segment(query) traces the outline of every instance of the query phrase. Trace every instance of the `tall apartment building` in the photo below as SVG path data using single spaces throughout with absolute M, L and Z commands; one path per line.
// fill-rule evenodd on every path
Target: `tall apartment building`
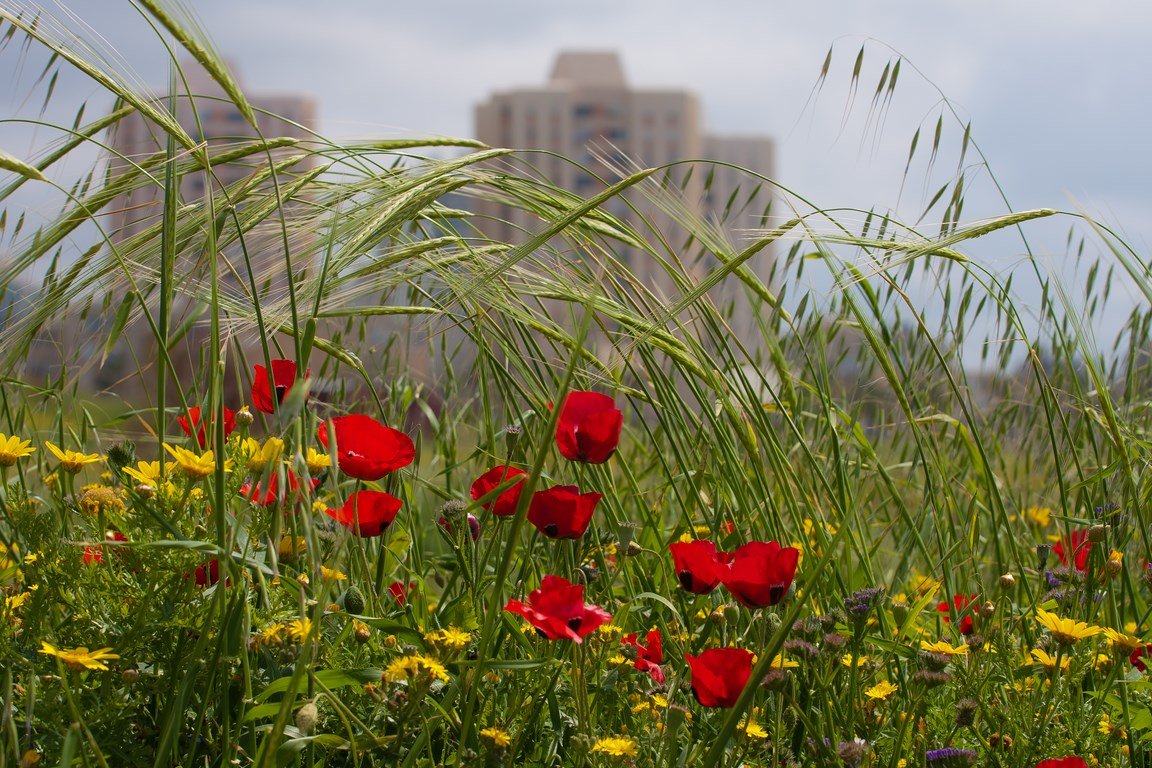
M 189 135 L 204 142 L 213 154 L 249 143 L 257 137 L 257 131 L 205 70 L 192 61 L 181 64 L 189 94 L 175 98 L 176 119 Z M 267 302 L 283 297 L 287 275 L 279 214 L 274 213 L 244 235 L 245 249 L 234 243 L 220 248 L 220 275 L 225 290 L 235 297 L 249 296 L 251 281 L 245 266 L 247 258 L 258 290 Z M 163 166 L 158 164 L 150 169 L 156 179 L 114 198 L 106 208 L 104 222 L 114 248 L 158 248 L 158 237 L 143 244 L 132 239 L 161 222 L 163 205 Z M 284 137 L 306 140 L 316 118 L 316 103 L 308 96 L 247 94 L 254 110 L 259 134 L 268 139 Z M 90 379 L 96 388 L 111 387 L 131 398 L 133 383 L 140 384 L 140 377 L 134 375 L 142 360 L 147 361 L 155 342 L 144 322 L 135 322 L 125 332 L 125 338 Z M 136 112 L 119 121 L 111 131 L 108 163 L 112 174 L 127 167 L 127 161 L 139 163 L 163 151 L 167 140 L 164 131 Z M 267 169 L 270 157 L 261 150 L 235 162 L 214 166 L 212 180 L 203 172 L 188 173 L 180 178 L 179 205 L 200 204 L 210 182 L 215 192 L 238 184 Z M 199 358 L 208 335 L 203 323 L 196 323 L 173 354 L 177 377 L 203 368 Z M 284 205 L 297 270 L 307 264 L 312 242 L 306 228 L 294 227 L 291 218 L 303 215 L 299 202 Z M 176 323 L 195 308 L 206 289 L 189 282 L 176 295 Z M 202 238 L 194 238 L 178 256 L 177 273 L 184 275 L 204 258 Z M 279 176 L 281 186 L 313 167 L 311 157 L 305 157 Z M 256 353 L 254 324 L 251 331 L 238 335 L 245 354 Z M 278 162 L 293 154 L 302 154 L 299 148 L 285 147 L 271 150 L 272 162 Z M 257 195 L 273 195 L 272 183 L 263 181 Z
M 475 109 L 476 138 L 492 146 L 547 150 L 575 161 L 579 166 L 545 154 L 526 157 L 552 184 L 587 197 L 605 189 L 600 179 L 611 181 L 619 178 L 613 167 L 633 165 L 652 167 L 684 160 L 709 160 L 731 163 L 771 178 L 773 169 L 773 142 L 767 137 L 724 137 L 705 134 L 698 98 L 687 90 L 634 89 L 627 82 L 619 56 L 612 52 L 560 52 L 549 80 L 545 85 L 496 92 Z M 699 164 L 686 176 L 687 165 L 682 167 L 677 178 L 683 189 L 678 195 L 691 212 L 719 222 L 730 237 L 739 230 L 765 226 L 762 217 L 771 198 L 770 190 L 748 175 L 717 165 Z M 514 241 L 540 226 L 531 214 L 502 205 L 481 204 L 477 211 L 488 218 L 484 224 L 486 234 L 496 239 Z M 637 220 L 628 203 L 675 245 L 683 242 L 671 218 L 637 195 L 630 195 L 627 201 L 617 198 L 606 205 L 611 212 L 635 224 Z M 735 300 L 734 330 L 743 333 L 751 329 L 751 318 L 735 281 L 730 279 L 710 294 L 717 303 Z M 669 294 L 672 286 L 658 266 L 636 253 L 625 254 L 634 273 L 655 289 Z M 772 257 L 767 252 L 748 263 L 764 280 Z M 717 264 L 706 260 L 692 265 L 688 271 L 699 277 Z
M 236 106 L 232 104 L 219 85 L 195 61 L 181 64 L 192 98 L 180 95 L 176 100 L 176 117 L 182 128 L 193 138 L 206 142 L 210 150 L 221 150 L 256 138 L 256 131 Z M 314 100 L 307 96 L 254 94 L 248 97 L 256 112 L 256 120 L 260 134 L 266 138 L 287 137 L 305 140 L 315 122 L 316 107 Z M 160 184 L 149 184 L 116 198 L 108 207 L 113 242 L 120 243 L 157 223 L 161 216 L 163 191 Z M 109 160 L 113 168 L 125 166 L 122 156 L 137 162 L 165 149 L 166 137 L 162 130 L 148 121 L 139 113 L 133 113 L 119 122 L 112 131 L 110 145 L 114 154 Z M 259 152 L 244 160 L 215 167 L 214 174 L 218 185 L 226 187 L 246 178 L 257 168 L 267 166 L 267 156 Z M 196 201 L 202 198 L 207 181 L 203 172 L 183 176 L 179 192 L 182 201 Z M 305 171 L 313 165 L 306 159 L 292 170 L 295 174 Z M 284 156 L 284 149 L 272 150 L 273 159 Z

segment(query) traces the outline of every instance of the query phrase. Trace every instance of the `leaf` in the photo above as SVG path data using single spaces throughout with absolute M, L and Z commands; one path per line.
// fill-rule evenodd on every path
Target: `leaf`
M 32 180 L 42 181 L 46 180 L 39 170 L 5 152 L 0 149 L 0 169 L 11 171 Z
M 361 686 L 370 682 L 379 682 L 383 670 L 372 668 L 361 668 L 363 669 L 322 670 L 315 673 L 314 678 L 328 689 L 334 689 L 342 687 Z M 267 686 L 255 699 L 259 702 L 266 702 L 271 696 L 287 691 L 293 679 L 291 675 L 279 678 Z

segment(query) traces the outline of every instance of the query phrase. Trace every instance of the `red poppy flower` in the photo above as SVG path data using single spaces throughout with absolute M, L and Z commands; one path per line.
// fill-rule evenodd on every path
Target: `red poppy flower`
M 82 556 L 82 562 L 86 565 L 94 565 L 103 563 L 103 556 L 102 547 L 98 546 L 85 546 Z M 110 542 L 124 542 L 128 540 L 123 534 L 118 531 L 111 530 L 106 532 L 105 541 Z M 116 554 L 121 556 L 125 553 L 117 550 Z
M 196 567 L 194 574 L 194 580 L 197 586 L 204 587 L 211 586 L 217 583 L 219 579 L 219 560 L 213 560 Z
M 1087 567 L 1087 562 L 1092 545 L 1088 538 L 1088 532 L 1084 528 L 1071 532 L 1069 537 L 1062 538 L 1052 549 L 1059 559 L 1062 565 L 1066 567 L 1075 567 L 1076 570 L 1085 571 Z
M 201 423 L 201 406 L 194 406 L 188 410 L 188 416 L 178 416 L 177 420 L 186 436 L 192 437 L 194 431 L 198 443 L 201 449 L 207 448 L 205 425 Z M 224 427 L 225 437 L 231 434 L 236 424 L 235 411 L 224 407 Z
M 753 653 L 743 649 L 727 647 L 704 650 L 699 656 L 685 655 L 691 671 L 691 684 L 693 692 L 698 702 L 704 707 L 730 708 L 734 706 L 751 676 Z
M 598 606 L 585 604 L 583 598 L 584 585 L 576 585 L 559 576 L 547 575 L 543 578 L 540 588 L 531 592 L 526 605 L 516 600 L 509 600 L 505 607 L 505 611 L 518 614 L 526 619 L 544 636 L 550 639 L 568 638 L 580 644 L 584 637 L 612 618 L 608 612 Z
M 572 391 L 567 394 L 561 408 L 556 428 L 557 445 L 561 455 L 570 460 L 596 464 L 606 462 L 615 451 L 619 441 L 622 425 L 622 412 L 616 407 L 612 398 L 601 393 L 584 391 Z
M 266 507 L 270 507 L 297 494 L 301 486 L 300 478 L 291 470 L 286 470 L 287 484 L 287 490 L 282 494 L 279 488 L 279 473 L 274 471 L 269 476 L 266 482 L 245 482 L 239 489 L 239 494 L 251 502 Z M 321 483 L 320 478 L 312 478 L 310 483 L 313 490 Z
M 971 635 L 974 631 L 974 623 L 972 613 L 972 609 L 979 600 L 979 594 L 966 595 L 958 594 L 953 597 L 951 607 L 948 601 L 943 601 L 937 604 L 937 612 L 943 613 L 943 622 L 950 623 L 950 609 L 954 606 L 957 615 L 962 617 L 960 624 L 960 632 L 964 635 Z
M 581 494 L 576 486 L 554 486 L 549 489 L 537 492 L 533 495 L 528 512 L 527 519 L 545 536 L 558 539 L 575 539 L 581 537 L 589 525 L 596 507 L 603 495 L 596 493 L 587 493 Z
M 330 422 L 336 438 L 336 453 L 340 470 L 348 476 L 363 480 L 378 480 L 388 473 L 411 464 L 415 457 L 415 448 L 412 440 L 404 433 L 381 424 L 369 416 L 360 414 L 351 414 L 334 418 Z M 318 429 L 318 441 L 328 449 L 329 422 L 323 422 Z
M 251 395 L 254 407 L 261 411 L 269 414 L 274 413 L 276 405 L 282 402 L 296 382 L 297 378 L 297 365 L 295 361 L 282 359 L 275 359 L 270 361 L 272 370 L 271 382 L 266 368 L 262 365 L 254 365 L 254 371 Z M 309 377 L 310 371 L 305 371 L 305 378 Z M 273 399 L 273 391 L 275 395 L 275 403 Z
M 1069 757 L 1046 759 L 1036 764 L 1035 768 L 1088 768 L 1086 761 L 1080 757 L 1070 756 Z
M 793 547 L 782 548 L 777 541 L 762 542 L 752 541 L 736 549 L 730 556 L 730 564 L 720 569 L 720 580 L 739 602 L 751 608 L 760 608 L 776 604 L 782 600 L 793 580 L 799 559 L 799 551 Z
M 1129 658 L 1130 664 L 1142 672 L 1146 671 L 1148 666 L 1144 659 L 1152 658 L 1152 644 L 1148 644 L 1136 649 L 1130 654 Z
M 663 661 L 661 635 L 658 630 L 652 629 L 646 636 L 646 645 L 640 645 L 635 632 L 622 637 L 622 644 L 635 649 L 634 667 L 638 670 L 648 672 L 652 679 L 658 684 L 663 684 L 665 680 L 665 673 L 660 665 Z
M 403 606 L 407 603 L 409 594 L 416 589 L 416 582 L 411 582 L 407 584 L 400 582 L 392 582 L 387 588 L 388 592 L 394 597 L 399 606 Z
M 488 471 L 475 480 L 471 487 L 471 498 L 477 501 L 489 495 L 497 488 L 508 483 L 512 479 L 519 476 L 526 476 L 528 473 L 521 469 L 509 466 L 498 466 Z M 522 479 L 500 493 L 496 498 L 489 501 L 483 505 L 484 509 L 497 516 L 511 516 L 515 514 L 524 484 Z
M 356 532 L 359 537 L 373 537 L 381 535 L 394 518 L 402 505 L 400 500 L 384 492 L 369 490 L 361 490 L 351 495 L 340 509 L 326 509 L 327 514 L 345 527 Z
M 672 542 L 669 546 L 680 585 L 687 591 L 696 594 L 709 594 L 720 582 L 723 553 L 718 553 L 714 542 L 702 540 L 695 540 L 687 542 Z

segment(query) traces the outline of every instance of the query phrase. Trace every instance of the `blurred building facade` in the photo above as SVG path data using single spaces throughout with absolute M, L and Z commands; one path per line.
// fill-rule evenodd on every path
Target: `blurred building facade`
M 552 184 L 587 198 L 621 177 L 619 169 L 661 166 L 687 160 L 702 160 L 735 165 L 771 179 L 774 172 L 774 144 L 765 136 L 725 137 L 706 133 L 698 97 L 688 90 L 633 88 L 628 82 L 618 53 L 569 51 L 558 54 L 547 84 L 495 92 L 475 108 L 475 137 L 491 146 L 546 150 L 560 156 L 534 155 L 527 158 Z M 763 217 L 771 200 L 771 189 L 750 175 L 721 165 L 678 166 L 673 175 L 677 198 L 694 215 L 719 223 L 725 234 L 739 246 L 738 231 L 766 226 Z M 541 226 L 532 213 L 485 201 L 475 207 L 485 219 L 485 233 L 495 239 L 514 242 Z M 675 218 L 638 194 L 610 200 L 604 208 L 643 231 L 676 232 Z M 729 279 L 709 294 L 718 303 L 735 302 L 733 329 L 743 334 L 751 330 L 753 320 L 736 279 Z M 667 295 L 673 283 L 658 265 L 637 253 L 623 253 L 631 269 L 644 283 Z M 747 263 L 766 283 L 773 258 L 768 249 Z M 686 270 L 697 279 L 716 265 L 716 261 L 697 261 Z M 683 242 L 672 236 L 668 242 Z
M 254 127 L 213 78 L 194 61 L 180 64 L 187 90 L 174 99 L 176 120 L 193 139 L 204 142 L 211 156 L 250 144 L 257 138 L 307 140 L 316 122 L 316 103 L 310 96 L 294 94 L 246 94 L 256 118 Z M 111 244 L 130 260 L 153 263 L 159 248 L 159 228 L 163 213 L 163 164 L 156 159 L 165 151 L 166 132 L 136 111 L 122 119 L 110 130 L 107 179 L 112 181 L 136 164 L 146 164 L 149 175 L 108 203 L 103 220 Z M 222 289 L 238 302 L 251 303 L 252 287 L 269 303 L 284 293 L 286 274 L 281 223 L 288 227 L 295 268 L 305 268 L 312 246 L 305 228 L 294 227 L 292 219 L 304 217 L 300 201 L 287 203 L 244 232 L 242 249 L 231 221 L 225 223 L 224 235 L 231 229 L 231 243 L 222 245 L 217 255 Z M 240 208 L 271 196 L 275 190 L 265 175 L 270 164 L 297 157 L 278 174 L 281 189 L 315 165 L 308 153 L 287 143 L 266 152 L 262 148 L 234 161 L 214 165 L 211 176 L 202 171 L 184 172 L 179 179 L 178 206 L 202 206 L 209 184 L 218 201 L 221 190 L 239 189 L 251 179 L 261 178 Z M 207 323 L 194 320 L 204 295 L 209 256 L 202 251 L 203 237 L 191 237 L 185 246 L 178 242 L 177 273 L 185 283 L 177 288 L 173 310 L 173 328 L 191 320 L 179 344 L 170 349 L 176 380 L 187 383 L 204 370 L 204 347 L 208 340 Z M 137 319 L 125 329 L 122 340 L 85 379 L 89 389 L 115 388 L 115 393 L 132 401 L 148 394 L 152 374 L 142 370 L 159 350 L 147 323 Z M 263 359 L 254 331 L 240 335 L 231 355 Z M 229 366 L 227 386 L 237 386 L 235 365 Z M 40 370 L 54 368 L 52 361 L 38 360 Z M 188 157 L 182 147 L 178 147 L 178 159 Z M 140 277 L 148 290 L 146 271 Z M 158 104 L 166 99 L 154 95 Z M 50 355 L 54 344 L 44 349 Z

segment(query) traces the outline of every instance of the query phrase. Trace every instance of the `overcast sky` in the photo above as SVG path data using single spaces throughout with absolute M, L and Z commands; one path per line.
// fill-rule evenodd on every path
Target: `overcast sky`
M 1012 0 L 951 2 L 838 0 L 826 2 L 620 0 L 385 3 L 375 0 L 197 0 L 191 3 L 219 51 L 233 61 L 249 94 L 302 92 L 317 99 L 323 132 L 335 138 L 439 134 L 471 136 L 473 106 L 494 89 L 543 83 L 559 49 L 617 49 L 631 83 L 638 87 L 687 88 L 700 95 L 707 127 L 717 133 L 767 134 L 778 140 L 777 171 L 780 182 L 823 206 L 896 207 L 911 221 L 937 186 L 954 172 L 962 126 L 947 118 L 943 152 L 932 170 L 915 163 L 901 193 L 901 181 L 912 133 L 923 125 L 925 149 L 946 96 L 965 121 L 1014 208 L 1083 208 L 1122 228 L 1138 250 L 1147 255 L 1152 238 L 1152 85 L 1152 5 L 1135 1 Z M 166 79 L 165 49 L 126 0 L 74 0 L 68 5 L 118 51 L 140 82 L 162 87 Z M 8 50 L 1 59 L 0 101 L 6 114 L 15 114 L 34 77 Z M 881 69 L 898 54 L 906 58 L 892 104 L 879 125 L 869 106 Z M 965 217 L 990 215 L 1002 211 L 985 174 L 974 170 Z M 101 92 L 75 77 L 61 83 L 56 101 L 75 104 Z M 1069 220 L 1047 225 L 1050 237 L 1037 237 L 1057 268 Z M 991 263 L 1016 263 L 1018 242 L 977 249 Z M 33 147 L 26 135 L 0 129 L 0 147 L 19 157 Z M 859 93 L 850 99 L 852 62 L 868 39 Z M 834 47 L 833 66 L 817 99 L 809 100 L 829 47 Z

